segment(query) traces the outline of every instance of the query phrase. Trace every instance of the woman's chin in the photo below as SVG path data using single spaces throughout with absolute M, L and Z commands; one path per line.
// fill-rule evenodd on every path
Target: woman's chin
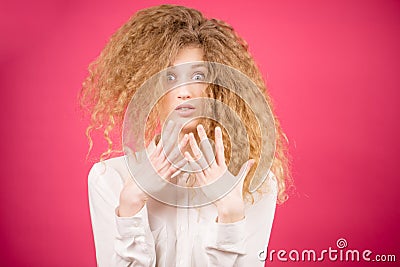
M 183 127 L 182 131 L 186 133 L 191 132 L 197 131 L 196 130 L 196 128 L 199 123 L 197 120 L 192 120 L 188 122 L 185 122 Z
M 186 133 L 195 132 L 193 133 L 197 132 L 196 128 L 199 123 L 200 123 L 197 119 L 191 120 L 187 120 L 186 118 L 178 121 L 183 125 L 181 132 Z
M 181 133 L 188 133 L 192 132 L 195 133 L 197 132 L 196 128 L 199 123 L 200 125 L 200 120 L 196 119 L 191 119 L 179 117 L 174 117 L 176 118 L 170 118 L 177 123 L 178 123 L 183 126 L 181 130 Z

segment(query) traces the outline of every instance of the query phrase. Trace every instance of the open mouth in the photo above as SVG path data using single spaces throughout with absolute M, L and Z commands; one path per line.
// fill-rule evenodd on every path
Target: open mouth
M 180 116 L 185 117 L 192 115 L 195 111 L 196 109 L 193 105 L 187 104 L 182 104 L 178 106 L 177 106 L 175 110 Z

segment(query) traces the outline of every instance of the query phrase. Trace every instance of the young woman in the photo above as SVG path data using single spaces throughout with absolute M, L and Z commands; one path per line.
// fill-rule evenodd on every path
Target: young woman
M 206 18 L 198 11 L 187 7 L 171 5 L 162 5 L 139 11 L 114 34 L 98 58 L 90 67 L 90 73 L 83 85 L 81 101 L 91 112 L 91 124 L 87 130 L 89 141 L 91 129 L 102 129 L 109 146 L 103 154 L 99 163 L 94 164 L 89 174 L 89 201 L 98 266 L 263 266 L 264 262 L 258 259 L 259 252 L 265 249 L 268 243 L 277 201 L 285 202 L 288 172 L 285 137 L 275 116 L 267 117 L 274 125 L 273 156 L 269 172 L 257 173 L 256 168 L 261 166 L 263 143 L 256 115 L 249 106 L 251 99 L 256 103 L 257 95 L 244 88 L 235 93 L 217 84 L 186 84 L 169 89 L 152 109 L 145 126 L 147 165 L 129 161 L 129 151 L 125 149 L 125 156 L 109 158 L 115 149 L 109 133 L 115 128 L 121 133 L 123 121 L 134 124 L 135 118 L 123 118 L 131 100 L 146 81 L 158 73 L 163 73 L 168 84 L 184 76 L 193 81 L 204 81 L 208 71 L 195 67 L 185 68 L 183 72 L 173 70 L 194 62 L 214 62 L 228 66 L 249 77 L 273 113 L 271 101 L 259 70 L 248 51 L 248 46 L 228 24 L 219 20 Z M 208 185 L 222 178 L 230 180 L 237 179 L 235 186 L 219 197 L 201 205 L 173 205 L 156 197 L 142 187 L 139 181 L 156 181 L 157 177 L 171 184 L 188 188 Z M 190 111 L 198 108 L 191 100 L 209 98 L 232 108 L 245 126 L 249 154 L 235 152 L 230 141 L 231 136 L 241 137 L 238 129 L 231 134 L 226 126 L 213 119 L 179 120 L 189 117 Z M 256 176 L 265 177 L 255 191 L 251 191 L 251 182 Z M 239 98 L 237 93 L 246 95 L 247 101 Z M 135 108 L 140 111 L 143 102 L 139 102 Z M 154 94 L 150 89 L 146 94 L 151 98 Z M 213 149 L 209 139 L 216 143 Z M 174 132 L 178 138 L 172 138 Z

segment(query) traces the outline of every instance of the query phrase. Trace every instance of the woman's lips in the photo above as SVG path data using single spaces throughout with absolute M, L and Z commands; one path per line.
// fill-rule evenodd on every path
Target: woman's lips
M 184 117 L 188 117 L 194 114 L 194 113 L 196 109 L 193 105 L 187 104 L 180 104 L 175 110 L 178 114 L 179 116 Z

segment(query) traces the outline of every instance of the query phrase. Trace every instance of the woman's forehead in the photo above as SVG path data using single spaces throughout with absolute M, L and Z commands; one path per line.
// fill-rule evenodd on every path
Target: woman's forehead
M 202 61 L 204 56 L 204 53 L 202 48 L 196 47 L 185 47 L 181 49 L 180 49 L 177 54 L 172 63 L 173 66 L 178 65 L 184 63 L 196 61 Z

